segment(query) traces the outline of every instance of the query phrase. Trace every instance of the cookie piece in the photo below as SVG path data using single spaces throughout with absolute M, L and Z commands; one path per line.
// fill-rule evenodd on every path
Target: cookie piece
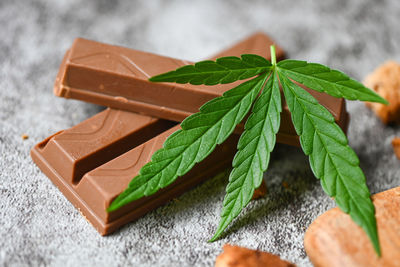
M 291 267 L 296 266 L 289 262 L 282 260 L 279 256 L 266 252 L 256 250 L 252 250 L 247 248 L 225 244 L 223 248 L 223 252 L 218 256 L 215 263 L 215 267 L 260 267 L 264 266 L 285 267 Z
M 304 239 L 304 245 L 308 256 L 315 266 L 333 267 L 354 266 L 372 267 L 377 266 L 400 266 L 400 186 L 377 194 L 372 197 L 375 208 L 375 213 L 377 221 L 379 240 L 381 247 L 381 257 L 378 257 L 368 237 L 362 228 L 355 224 L 352 219 L 338 208 L 331 209 L 320 216 L 310 225 L 306 232 Z
M 365 78 L 364 83 L 365 86 L 373 90 L 388 101 L 390 105 L 386 105 L 378 103 L 367 102 L 366 105 L 373 110 L 376 114 L 385 124 L 394 123 L 400 123 L 400 65 L 396 62 L 392 61 L 388 61 L 380 66 Z
M 392 147 L 393 145 L 394 152 L 397 158 L 400 159 L 400 138 L 398 137 L 394 137 L 396 138 L 393 138 L 392 143 Z

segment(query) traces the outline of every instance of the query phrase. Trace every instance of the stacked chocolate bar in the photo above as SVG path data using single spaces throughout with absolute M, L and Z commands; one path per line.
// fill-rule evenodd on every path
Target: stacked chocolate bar
M 109 45 L 83 39 L 76 39 L 71 48 L 65 55 L 55 82 L 54 93 L 61 97 L 77 99 L 109 107 L 109 108 L 73 127 L 54 134 L 32 148 L 31 153 L 32 158 L 39 167 L 98 231 L 102 235 L 109 234 L 121 226 L 139 217 L 187 191 L 194 186 L 214 176 L 219 172 L 229 167 L 236 151 L 238 136 L 234 134 L 203 161 L 195 166 L 191 171 L 154 195 L 137 200 L 116 211 L 108 213 L 106 209 L 138 173 L 142 166 L 149 162 L 153 153 L 162 146 L 167 137 L 179 128 L 177 124 L 189 115 L 198 111 L 199 107 L 209 100 L 220 95 L 237 84 L 210 86 L 196 86 L 188 84 L 152 83 L 148 81 L 149 77 L 172 70 L 191 63 L 186 61 L 165 57 L 121 47 Z M 269 46 L 274 42 L 263 33 L 257 33 L 212 58 L 227 56 L 238 56 L 248 53 L 269 57 Z M 306 89 L 315 97 L 332 113 L 340 127 L 346 131 L 348 119 L 344 100 Z M 293 145 L 299 144 L 286 104 L 282 102 L 283 108 L 280 130 L 277 137 L 278 142 Z M 283 50 L 277 45 L 277 60 L 285 58 Z M 244 126 L 239 126 L 235 131 L 240 132 Z

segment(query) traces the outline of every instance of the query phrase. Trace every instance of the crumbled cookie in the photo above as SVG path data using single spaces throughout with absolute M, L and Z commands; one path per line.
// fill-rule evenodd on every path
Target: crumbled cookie
M 364 81 L 364 85 L 372 89 L 377 93 L 388 101 L 390 105 L 386 105 L 378 103 L 373 103 L 367 102 L 366 105 L 373 110 L 380 119 L 386 124 L 395 122 L 396 123 L 400 123 L 400 64 L 393 61 L 386 61 L 383 65 L 379 66 L 376 70 L 367 76 Z
M 378 229 L 380 246 L 382 254 L 378 257 L 370 240 L 363 229 L 354 222 L 349 215 L 343 212 L 337 207 L 326 212 L 318 217 L 314 221 L 308 228 L 304 237 L 304 244 L 305 250 L 309 258 L 315 267 L 324 266 L 336 267 L 357 266 L 392 266 L 400 266 L 400 214 L 399 210 L 400 204 L 400 187 L 396 187 L 372 196 L 372 200 L 375 207 L 376 224 Z
M 392 141 L 392 145 L 394 150 L 394 152 L 398 159 L 400 159 L 400 139 L 399 137 L 395 137 Z
M 265 181 L 263 180 L 260 186 L 256 189 L 255 190 L 253 195 L 252 200 L 255 200 L 261 198 L 265 196 L 267 192 L 267 189 Z
M 215 263 L 215 267 L 255 267 L 268 266 L 281 267 L 296 266 L 289 262 L 280 259 L 280 257 L 269 253 L 256 250 L 253 250 L 237 246 L 233 246 L 226 243 L 223 248 L 223 252 L 218 256 Z

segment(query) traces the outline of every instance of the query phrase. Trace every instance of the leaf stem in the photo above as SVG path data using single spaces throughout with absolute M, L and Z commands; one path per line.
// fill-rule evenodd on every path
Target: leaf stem
M 272 65 L 276 65 L 276 54 L 275 47 L 276 46 L 272 45 L 270 47 L 271 61 Z

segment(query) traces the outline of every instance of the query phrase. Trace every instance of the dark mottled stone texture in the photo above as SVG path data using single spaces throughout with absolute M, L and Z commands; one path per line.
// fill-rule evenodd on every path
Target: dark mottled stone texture
M 307 160 L 298 149 L 285 146 L 277 147 L 265 178 L 268 185 L 268 194 L 266 198 L 252 203 L 232 226 L 224 239 L 211 244 L 206 242 L 211 236 L 217 224 L 227 178 L 221 175 L 164 207 L 160 208 L 108 237 L 101 237 L 31 161 L 29 151 L 32 146 L 54 132 L 74 125 L 100 111 L 100 107 L 76 101 L 56 98 L 52 93 L 53 82 L 64 52 L 78 36 L 190 60 L 198 60 L 210 55 L 257 30 L 262 30 L 268 33 L 287 50 L 292 58 L 305 59 L 331 65 L 361 79 L 380 63 L 388 59 L 400 60 L 400 1 L 355 1 L 211 1 L 125 1 L 83 1 L 75 0 L 53 1 L 28 1 L 0 0 L 0 144 L 0 265 L 13 266 L 135 266 L 142 265 L 173 266 L 212 265 L 222 246 L 226 242 L 276 253 L 300 266 L 310 266 L 302 245 L 303 235 L 308 225 L 320 214 L 334 206 L 334 202 L 326 196 L 307 165 Z M 399 185 L 400 165 L 393 153 L 390 142 L 393 136 L 400 135 L 399 127 L 385 127 L 361 102 L 348 103 L 352 118 L 349 131 L 350 143 L 359 156 L 372 193 L 379 192 Z M 30 139 L 22 140 L 22 133 L 28 134 Z M 290 186 L 286 190 L 282 185 L 283 180 Z

